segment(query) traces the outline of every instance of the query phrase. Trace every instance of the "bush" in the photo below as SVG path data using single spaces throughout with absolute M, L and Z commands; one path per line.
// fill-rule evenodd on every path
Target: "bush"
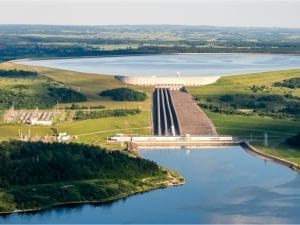
M 299 147 L 300 149 L 300 133 L 297 134 L 297 135 L 287 138 L 285 142 L 290 145 L 292 146 Z
M 141 112 L 141 110 L 139 109 L 113 109 L 115 110 L 110 110 L 92 111 L 76 111 L 74 119 L 77 120 L 92 119 L 110 117 L 118 117 L 131 115 L 135 115 Z
M 14 78 L 19 77 L 23 78 L 30 77 L 37 77 L 38 75 L 38 73 L 36 72 L 20 70 L 6 70 L 0 69 L 0 77 Z
M 62 103 L 77 102 L 82 102 L 87 101 L 87 98 L 82 94 L 78 92 L 71 89 L 61 87 L 61 88 L 48 87 L 49 95 L 58 102 Z
M 232 99 L 234 99 L 232 95 L 224 95 L 220 97 L 220 100 L 224 102 L 230 102 L 234 100 Z
M 298 78 L 294 78 L 283 80 L 282 82 L 278 82 L 274 83 L 274 85 L 272 86 L 281 87 L 285 87 L 293 89 L 298 88 L 300 88 L 300 77 L 296 77 Z
M 142 101 L 146 100 L 147 96 L 146 93 L 142 92 L 127 88 L 118 88 L 114 89 L 111 89 L 105 90 L 98 94 L 101 96 L 107 96 L 112 98 L 113 100 L 118 101 Z
M 106 107 L 101 105 L 93 106 L 81 106 L 74 103 L 71 104 L 73 105 L 65 107 L 65 109 L 79 110 L 80 109 L 103 109 Z

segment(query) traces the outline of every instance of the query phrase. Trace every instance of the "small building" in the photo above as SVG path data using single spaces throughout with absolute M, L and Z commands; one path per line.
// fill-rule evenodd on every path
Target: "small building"
M 57 141 L 60 142 L 67 141 L 71 139 L 71 138 L 72 137 L 65 132 L 61 132 L 63 133 L 59 133 L 59 135 L 57 137 Z
M 30 125 L 40 125 L 51 126 L 53 124 L 52 121 L 53 120 L 39 120 L 39 118 L 35 117 L 31 117 L 30 120 Z

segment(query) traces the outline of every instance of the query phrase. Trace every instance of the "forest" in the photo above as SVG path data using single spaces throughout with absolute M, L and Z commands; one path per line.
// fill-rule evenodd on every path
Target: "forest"
M 115 101 L 142 101 L 146 100 L 147 96 L 146 93 L 138 91 L 128 88 L 118 88 L 114 89 L 111 89 L 105 90 L 98 94 L 101 96 L 106 96 L 110 97 Z
M 149 176 L 158 175 L 162 173 L 157 164 L 153 162 L 139 158 L 129 157 L 121 152 L 115 151 L 109 152 L 99 147 L 95 146 L 80 144 L 45 143 L 39 142 L 29 142 L 12 141 L 0 143 L 0 187 L 7 187 L 11 185 L 22 185 L 48 183 L 72 180 L 91 179 L 97 178 L 106 179 L 121 179 L 139 178 Z
M 72 202 L 102 201 L 103 202 L 124 197 L 136 193 L 160 187 L 163 187 L 158 182 L 166 180 L 167 172 L 159 167 L 156 163 L 141 158 L 131 157 L 126 154 L 116 151 L 108 151 L 97 146 L 78 144 L 47 143 L 37 142 L 29 142 L 12 141 L 0 143 L 0 186 L 1 190 L 0 201 L 0 212 L 11 212 L 15 210 L 36 210 L 50 207 L 54 205 Z M 151 181 L 151 179 L 158 179 L 157 184 Z M 145 177 L 149 181 L 142 181 Z

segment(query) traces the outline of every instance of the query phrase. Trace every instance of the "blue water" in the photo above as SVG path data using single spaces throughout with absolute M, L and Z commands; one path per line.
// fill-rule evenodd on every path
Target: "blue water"
M 181 76 L 199 76 L 203 75 L 210 76 L 214 76 L 238 74 L 294 68 L 300 68 L 300 56 L 292 55 L 251 54 L 177 54 L 175 55 L 154 55 L 111 57 L 89 58 L 61 59 L 22 61 L 20 63 L 28 65 L 43 66 L 74 71 L 101 74 L 116 75 L 150 76 L 176 76 L 179 71 Z
M 32 214 L 13 214 L 0 218 L 0 223 L 131 223 L 245 223 L 300 223 L 300 174 L 280 165 L 257 158 L 247 153 L 239 147 L 225 147 L 221 148 L 211 148 L 193 149 L 189 151 L 185 149 L 159 150 L 142 150 L 141 152 L 144 157 L 155 161 L 161 165 L 176 170 L 186 178 L 186 185 L 156 190 L 133 196 L 107 204 L 95 206 L 87 204 L 71 208 L 67 207 L 55 208 Z

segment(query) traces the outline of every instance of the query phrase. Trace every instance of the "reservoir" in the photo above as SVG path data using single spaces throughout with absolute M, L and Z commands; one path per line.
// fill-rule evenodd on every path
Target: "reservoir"
M 143 157 L 152 160 L 165 167 L 177 170 L 186 180 L 185 185 L 151 191 L 102 205 L 97 205 L 86 204 L 73 207 L 61 207 L 50 209 L 35 213 L 16 213 L 0 218 L 0 223 L 12 223 L 16 224 L 25 223 L 63 223 L 67 224 L 82 223 L 149 223 L 166 223 L 170 224 L 179 223 L 262 223 L 284 223 L 295 224 L 300 222 L 300 174 L 278 164 L 260 159 L 246 152 L 238 146 L 217 148 L 177 149 L 145 149 L 140 151 Z
M 60 69 L 91 73 L 113 75 L 136 76 L 176 76 L 180 73 L 181 77 L 188 76 L 222 76 L 226 75 L 250 73 L 256 72 L 296 68 L 300 67 L 300 55 L 248 54 L 219 54 L 183 54 L 161 55 L 118 56 L 112 57 L 83 58 L 65 59 L 32 60 L 18 62 L 18 63 L 27 65 L 42 66 Z

